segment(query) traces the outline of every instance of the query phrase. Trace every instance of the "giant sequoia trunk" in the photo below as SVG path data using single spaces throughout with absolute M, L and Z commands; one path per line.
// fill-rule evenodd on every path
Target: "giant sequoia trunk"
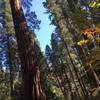
M 41 90 L 40 78 L 39 65 L 37 59 L 36 51 L 35 46 L 36 46 L 35 41 L 33 45 L 31 38 L 29 36 L 28 30 L 24 15 L 22 9 L 21 4 L 19 0 L 10 0 L 10 2 L 12 13 L 14 25 L 17 39 L 19 51 L 20 56 L 21 60 L 22 75 L 23 77 L 24 93 L 24 100 L 45 100 L 44 96 L 43 95 L 42 88 Z M 33 38 L 34 40 L 34 37 Z

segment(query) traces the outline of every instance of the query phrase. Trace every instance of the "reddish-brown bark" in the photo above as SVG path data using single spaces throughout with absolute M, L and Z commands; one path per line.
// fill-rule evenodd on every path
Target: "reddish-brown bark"
M 20 0 L 10 0 L 10 2 L 12 13 L 13 20 L 16 34 L 18 44 L 19 52 L 21 60 L 22 74 L 23 78 L 24 92 L 24 100 L 45 100 L 44 96 L 43 95 L 42 88 L 41 90 L 40 77 L 39 66 L 36 54 L 35 44 L 36 45 L 34 42 L 34 46 L 29 36 L 27 25 L 25 19 L 22 8 L 21 9 L 21 5 L 19 1 Z M 34 40 L 34 37 L 33 38 Z

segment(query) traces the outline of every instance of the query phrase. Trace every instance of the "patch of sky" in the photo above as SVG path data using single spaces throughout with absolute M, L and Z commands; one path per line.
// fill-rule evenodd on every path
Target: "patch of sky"
M 49 19 L 49 14 L 45 14 L 46 10 L 43 6 L 42 2 L 46 1 L 44 0 L 33 0 L 33 5 L 32 9 L 35 11 L 37 16 L 40 21 L 41 19 L 40 30 L 35 30 L 35 32 L 40 43 L 40 46 L 43 52 L 45 51 L 45 47 L 48 43 L 49 46 L 50 44 L 51 35 L 55 28 L 55 26 L 49 24 L 51 23 Z

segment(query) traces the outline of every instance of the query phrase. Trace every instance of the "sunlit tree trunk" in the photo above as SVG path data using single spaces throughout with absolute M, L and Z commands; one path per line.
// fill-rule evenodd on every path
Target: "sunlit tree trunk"
M 19 53 L 21 60 L 21 66 L 23 79 L 24 91 L 23 90 L 24 94 L 24 99 L 22 100 L 45 100 L 45 98 L 42 91 L 40 81 L 40 76 L 39 65 L 37 59 L 36 51 L 35 48 L 36 44 L 34 39 L 34 35 L 33 37 L 34 45 L 32 42 L 31 37 L 30 39 L 29 34 L 27 26 L 23 12 L 20 1 L 18 0 L 10 0 L 10 2 L 12 13 L 14 25 L 17 39 L 19 51 Z

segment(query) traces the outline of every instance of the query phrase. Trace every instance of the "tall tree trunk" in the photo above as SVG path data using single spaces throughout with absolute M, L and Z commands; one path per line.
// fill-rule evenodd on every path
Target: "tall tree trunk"
M 24 100 L 45 100 L 45 97 L 43 95 L 42 88 L 41 90 L 40 78 L 39 65 L 37 59 L 36 51 L 35 50 L 35 45 L 36 47 L 34 37 L 32 38 L 34 42 L 34 45 L 32 42 L 31 37 L 30 39 L 29 34 L 25 18 L 23 12 L 20 1 L 18 0 L 10 0 L 10 2 L 12 13 L 14 25 L 17 39 L 19 51 L 19 53 L 21 60 L 21 66 L 23 79 L 24 91 L 25 92 L 24 95 Z

